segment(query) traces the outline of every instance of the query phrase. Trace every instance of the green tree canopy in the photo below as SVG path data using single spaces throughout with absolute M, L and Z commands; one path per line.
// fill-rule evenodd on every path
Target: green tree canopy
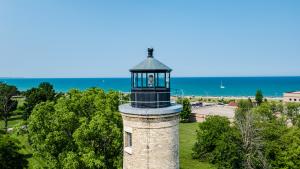
M 17 106 L 17 102 L 16 100 L 12 100 L 12 97 L 18 94 L 19 93 L 16 87 L 14 86 L 9 85 L 0 82 L 0 113 L 1 117 L 4 121 L 4 128 L 7 129 L 8 122 L 8 118 L 10 117 L 12 111 L 16 110 Z
M 209 116 L 205 122 L 199 124 L 199 127 L 197 131 L 197 137 L 196 142 L 193 148 L 193 157 L 199 159 L 203 161 L 208 161 L 218 166 L 218 168 L 232 168 L 236 169 L 242 167 L 242 158 L 243 156 L 241 144 L 241 137 L 237 129 L 230 126 L 230 122 L 226 117 L 216 116 Z
M 115 111 L 118 111 L 116 100 L 118 100 L 117 93 L 111 91 L 107 95 L 102 89 L 92 88 L 85 91 L 72 90 L 61 97 L 55 102 L 48 101 L 38 104 L 34 109 L 29 119 L 29 138 L 32 144 L 34 151 L 34 155 L 44 158 L 50 168 L 107 168 L 111 169 L 116 168 L 120 168 L 122 156 L 122 123 L 120 114 Z
M 17 144 L 18 142 L 17 140 L 13 139 L 6 134 L 7 135 L 0 135 L 0 168 L 3 169 L 14 169 L 27 168 L 28 162 L 23 154 L 19 153 L 19 149 L 20 149 Z
M 56 95 L 55 91 L 50 83 L 46 82 L 41 82 L 37 88 L 32 88 L 28 90 L 24 93 L 26 97 L 24 107 L 24 112 L 23 117 L 24 119 L 28 119 L 34 107 L 38 104 L 42 102 L 55 100 L 55 95 Z
M 261 90 L 257 90 L 256 92 L 255 99 L 258 105 L 260 105 L 263 101 L 263 94 Z
M 184 98 L 178 101 L 181 105 L 182 104 L 183 107 L 181 112 L 180 113 L 180 117 L 181 121 L 184 121 L 185 122 L 189 120 L 191 113 L 191 107 L 190 100 L 188 98 Z
M 278 158 L 276 162 L 277 165 L 273 168 L 283 168 L 294 169 L 298 169 L 300 165 L 300 132 L 299 128 L 295 127 L 293 127 L 280 138 L 280 147 L 278 152 L 277 153 Z

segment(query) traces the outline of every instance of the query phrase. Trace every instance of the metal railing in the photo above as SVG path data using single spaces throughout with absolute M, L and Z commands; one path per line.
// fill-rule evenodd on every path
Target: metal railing
M 179 89 L 175 90 L 171 91 L 173 92 L 146 92 L 142 91 L 130 92 L 120 92 L 119 100 L 121 104 L 129 103 L 133 105 L 152 105 L 152 107 L 157 107 L 155 108 L 164 107 L 165 105 L 169 105 L 176 102 L 174 101 L 176 100 L 171 100 L 170 96 L 171 97 L 182 98 L 184 95 L 183 90 Z M 138 95 L 145 95 L 146 98 L 149 98 L 147 99 L 137 99 L 138 97 Z M 164 98 L 162 98 L 162 95 L 164 95 Z

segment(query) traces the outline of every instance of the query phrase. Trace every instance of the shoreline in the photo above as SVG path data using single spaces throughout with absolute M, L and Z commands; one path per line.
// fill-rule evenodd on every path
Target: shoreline
M 201 99 L 199 98 L 206 99 L 219 99 L 236 100 L 241 100 L 250 98 L 251 99 L 255 100 L 255 96 L 206 96 L 196 95 L 198 96 L 194 95 L 187 95 L 182 97 L 193 99 Z M 283 100 L 283 97 L 277 97 L 267 96 L 265 97 L 264 98 L 264 99 L 271 100 L 279 100 L 277 101 Z M 174 97 L 179 97 L 177 96 L 171 96 Z

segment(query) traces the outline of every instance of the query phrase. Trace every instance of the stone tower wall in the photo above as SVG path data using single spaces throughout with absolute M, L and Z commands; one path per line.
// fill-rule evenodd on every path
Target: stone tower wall
M 132 144 L 131 149 L 124 144 L 123 169 L 179 169 L 179 135 L 178 131 L 179 127 L 179 115 L 178 113 L 166 115 L 158 115 L 150 116 L 132 115 L 122 113 L 124 132 L 124 143 L 126 139 L 126 131 L 132 133 Z

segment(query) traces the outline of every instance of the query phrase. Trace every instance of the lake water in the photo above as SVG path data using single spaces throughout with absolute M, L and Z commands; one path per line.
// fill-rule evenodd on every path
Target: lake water
M 172 91 L 181 91 L 175 93 L 182 93 L 185 95 L 217 96 L 254 96 L 257 89 L 262 89 L 264 96 L 277 97 L 281 97 L 284 92 L 291 91 L 300 90 L 300 77 L 194 77 L 182 78 L 176 77 L 171 79 L 171 87 Z M 0 78 L 0 81 L 9 84 L 17 86 L 19 90 L 23 91 L 36 86 L 42 82 L 47 82 L 51 83 L 54 87 L 56 91 L 65 92 L 73 88 L 83 90 L 92 87 L 99 87 L 105 90 L 113 89 L 125 92 L 130 92 L 130 78 Z M 225 88 L 222 89 L 220 88 L 221 82 Z

